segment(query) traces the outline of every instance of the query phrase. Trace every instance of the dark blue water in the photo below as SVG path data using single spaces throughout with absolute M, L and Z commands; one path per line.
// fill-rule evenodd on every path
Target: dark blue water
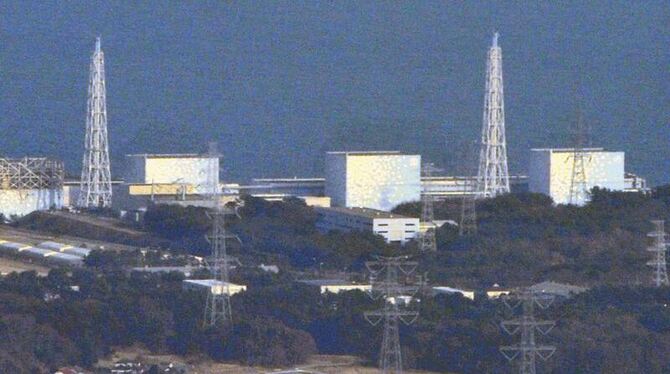
M 627 169 L 649 178 L 654 183 L 670 182 L 670 3 L 666 1 L 622 2 L 446 2 L 200 2 L 196 4 L 115 2 L 111 4 L 86 1 L 74 3 L 0 2 L 0 153 L 8 156 L 47 155 L 64 159 L 70 172 L 78 174 L 83 146 L 88 61 L 97 35 L 101 35 L 106 58 L 110 139 L 114 174 L 118 175 L 125 153 L 203 151 L 209 139 L 218 141 L 223 149 L 227 178 L 322 175 L 323 151 L 334 149 L 395 149 L 420 153 L 442 167 L 452 168 L 456 145 L 479 136 L 484 80 L 485 55 L 493 30 L 500 30 L 503 49 L 507 131 L 511 172 L 526 173 L 529 147 L 568 146 L 568 127 L 575 117 L 577 96 L 581 96 L 586 119 L 593 127 L 594 145 L 626 151 Z

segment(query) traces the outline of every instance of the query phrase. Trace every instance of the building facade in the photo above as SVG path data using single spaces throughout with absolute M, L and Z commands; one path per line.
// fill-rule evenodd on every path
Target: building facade
M 318 215 L 317 223 L 317 227 L 321 232 L 335 231 L 350 232 L 355 231 L 370 232 L 382 236 L 389 243 L 398 243 L 403 244 L 410 240 L 415 238 L 420 232 L 420 225 L 419 218 L 412 218 L 377 210 L 364 208 L 347 208 L 343 207 L 323 208 L 315 208 Z
M 529 188 L 530 192 L 542 193 L 551 197 L 556 204 L 566 204 L 570 202 L 570 194 L 573 172 L 574 149 L 532 149 L 529 168 Z M 585 187 L 588 192 L 594 187 L 604 188 L 615 191 L 625 191 L 624 174 L 624 152 L 616 152 L 606 151 L 600 148 L 583 149 L 584 160 Z M 583 205 L 587 202 L 585 198 L 572 203 Z
M 325 194 L 330 197 L 332 206 L 368 208 L 389 211 L 401 203 L 420 200 L 421 188 L 421 155 L 405 155 L 398 152 L 328 152 L 326 156 L 326 175 Z

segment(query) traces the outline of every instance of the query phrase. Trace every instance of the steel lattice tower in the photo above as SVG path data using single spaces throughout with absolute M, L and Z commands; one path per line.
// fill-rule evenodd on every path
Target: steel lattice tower
M 229 215 L 237 215 L 237 206 L 233 209 L 221 205 L 221 199 L 222 195 L 218 179 L 218 162 L 210 162 L 208 176 L 208 192 L 213 205 L 207 215 L 211 220 L 211 231 L 207 238 L 210 244 L 211 256 L 206 262 L 214 280 L 222 283 L 221 290 L 207 292 L 204 320 L 204 327 L 220 325 L 227 327 L 232 323 L 232 311 L 230 299 L 229 275 L 230 265 L 237 262 L 235 258 L 227 255 L 227 240 L 238 238 L 234 235 L 227 234 L 225 217 Z M 215 143 L 210 143 L 209 158 L 219 158 Z
M 572 169 L 569 194 L 569 204 L 582 204 L 588 200 L 588 195 L 587 180 L 585 168 L 585 163 L 589 157 L 588 152 L 584 149 L 586 142 L 586 134 L 583 122 L 583 118 L 581 110 L 578 113 L 576 129 L 574 131 L 574 145 L 572 159 Z
M 548 308 L 553 301 L 553 296 L 528 290 L 524 290 L 518 294 L 509 296 L 502 298 L 505 304 L 513 314 L 520 305 L 522 308 L 522 315 L 514 319 L 500 322 L 502 329 L 509 335 L 521 334 L 521 343 L 510 346 L 504 346 L 500 348 L 501 352 L 510 362 L 520 356 L 521 360 L 519 374 L 536 374 L 536 358 L 539 357 L 544 360 L 548 359 L 554 354 L 556 349 L 554 346 L 542 345 L 538 345 L 536 341 L 536 331 L 543 335 L 547 335 L 555 325 L 555 321 L 537 320 L 535 317 L 535 306 L 544 309 Z
M 85 148 L 83 160 L 79 198 L 78 205 L 85 208 L 110 207 L 112 198 L 111 179 L 108 141 L 104 57 L 99 36 L 96 40 L 95 50 L 91 58 L 89 84 L 88 91 Z
M 646 264 L 654 268 L 654 275 L 653 280 L 656 287 L 669 286 L 670 282 L 668 277 L 667 270 L 666 253 L 668 245 L 666 241 L 667 234 L 665 232 L 663 220 L 656 220 L 652 221 L 656 229 L 647 236 L 654 238 L 654 244 L 646 249 L 649 251 L 655 253 L 655 258 Z
M 484 101 L 483 124 L 482 128 L 480 158 L 477 184 L 478 198 L 494 197 L 501 194 L 510 192 L 506 144 L 504 116 L 504 101 L 502 67 L 502 51 L 498 44 L 498 33 L 494 33 L 492 45 L 488 53 L 486 80 L 486 91 Z
M 477 188 L 476 183 L 472 183 L 472 176 L 474 172 L 475 164 L 474 159 L 475 157 L 473 148 L 471 143 L 465 143 L 460 147 L 461 151 L 459 153 L 460 158 L 459 163 L 460 174 L 462 175 L 462 190 L 461 213 L 459 225 L 459 235 L 464 236 L 476 234 L 477 230 L 476 200 L 477 196 Z
M 401 297 L 411 297 L 415 295 L 419 288 L 413 281 L 413 275 L 418 263 L 413 261 L 409 261 L 404 257 L 380 257 L 375 261 L 366 262 L 366 266 L 371 275 L 370 279 L 372 287 L 371 294 L 374 299 L 382 298 L 384 302 L 383 308 L 379 310 L 365 313 L 365 317 L 374 327 L 383 321 L 384 329 L 379 361 L 381 373 L 386 374 L 398 374 L 403 372 L 402 357 L 399 334 L 400 322 L 408 325 L 413 323 L 418 317 L 418 312 L 406 310 L 406 306 L 402 305 Z M 401 282 L 399 275 L 403 275 L 405 279 Z
M 427 227 L 425 232 L 420 235 L 420 251 L 430 251 L 434 252 L 437 251 L 437 247 L 435 234 L 434 211 L 434 197 L 430 192 L 428 187 L 426 187 L 421 195 L 422 199 L 422 211 L 421 220 Z M 426 182 L 429 182 L 433 174 L 433 172 L 437 170 L 432 163 L 426 163 L 422 169 Z

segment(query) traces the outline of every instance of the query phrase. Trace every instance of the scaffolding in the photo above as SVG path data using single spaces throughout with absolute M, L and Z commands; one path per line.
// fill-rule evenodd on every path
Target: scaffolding
M 64 177 L 64 167 L 62 162 L 45 158 L 30 158 L 26 157 L 21 159 L 16 159 L 0 158 L 0 190 L 28 190 L 51 189 L 59 190 L 62 189 Z

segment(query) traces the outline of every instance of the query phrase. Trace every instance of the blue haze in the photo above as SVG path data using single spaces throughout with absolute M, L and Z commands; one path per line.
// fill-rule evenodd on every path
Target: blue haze
M 568 128 L 575 118 L 577 90 L 582 97 L 585 118 L 593 127 L 594 145 L 627 152 L 627 169 L 649 178 L 654 183 L 670 183 L 670 1 L 482 2 L 347 2 L 252 1 L 172 2 L 67 2 L 7 1 L 0 3 L 0 154 L 8 156 L 45 155 L 62 158 L 71 174 L 79 174 L 83 144 L 88 63 L 96 35 L 102 35 L 106 60 L 110 140 L 114 175 L 120 175 L 124 153 L 204 151 L 208 139 L 217 140 L 224 152 L 226 178 L 322 175 L 323 151 L 338 149 L 396 149 L 419 153 L 448 170 L 454 168 L 457 146 L 479 137 L 486 51 L 493 31 L 500 30 L 503 50 L 507 130 L 511 173 L 526 173 L 529 147 L 568 146 Z

